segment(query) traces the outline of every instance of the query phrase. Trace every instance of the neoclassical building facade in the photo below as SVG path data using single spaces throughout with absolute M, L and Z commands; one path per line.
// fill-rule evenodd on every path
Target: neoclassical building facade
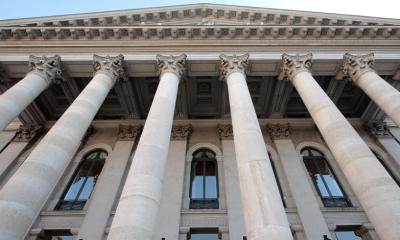
M 211 4 L 188 5 L 0 21 L 0 240 L 218 240 L 392 240 L 400 237 L 400 20 L 369 17 Z

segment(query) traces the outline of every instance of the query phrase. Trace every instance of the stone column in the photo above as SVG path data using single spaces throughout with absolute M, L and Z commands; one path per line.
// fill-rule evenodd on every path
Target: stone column
M 292 141 L 289 137 L 290 131 L 290 124 L 269 124 L 267 128 L 270 135 L 273 140 L 279 155 L 283 167 L 286 174 L 289 186 L 295 202 L 296 208 L 304 229 L 303 230 L 308 239 L 322 239 L 323 234 L 331 238 L 328 227 L 317 200 L 315 196 L 309 181 L 309 177 L 299 156 Z
M 157 222 L 158 212 L 161 198 L 164 175 L 170 141 L 171 131 L 179 82 L 184 73 L 184 67 L 187 56 L 183 54 L 178 57 L 157 55 L 157 60 L 160 76 L 160 81 L 149 112 L 140 140 L 121 195 L 108 237 L 109 240 L 130 240 L 135 239 L 148 240 L 152 240 Z
M 123 183 L 121 182 L 135 143 L 135 141 L 141 130 L 141 126 L 121 125 L 119 128 L 118 139 L 114 146 L 113 150 L 107 158 L 103 169 L 99 177 L 94 190 L 91 196 L 90 204 L 79 231 L 77 239 L 92 240 L 96 240 L 103 239 L 106 226 L 109 220 L 112 208 L 117 196 L 119 187 Z
M 290 80 L 298 92 L 319 130 L 342 170 L 371 222 L 373 224 L 382 240 L 396 239 L 400 234 L 400 189 L 376 158 L 369 148 L 333 103 L 314 79 L 311 74 L 311 62 L 312 54 L 301 56 L 297 55 L 293 57 L 284 53 L 282 57 L 283 61 L 278 78 Z
M 62 175 L 79 146 L 82 138 L 108 93 L 124 70 L 122 68 L 123 55 L 112 58 L 108 56 L 104 58 L 94 55 L 94 65 L 96 72 L 94 77 L 77 98 L 49 131 L 28 157 L 17 171 L 4 186 L 0 191 L 0 240 L 19 240 L 24 238 Z
M 248 60 L 249 54 L 238 56 L 234 55 L 232 56 L 220 55 L 221 63 L 221 67 L 220 72 L 222 80 L 226 81 L 228 88 L 236 156 L 241 196 L 246 227 L 247 239 L 252 240 L 263 240 L 267 239 L 282 240 L 289 240 L 293 239 L 274 175 L 267 152 L 264 140 L 246 82 L 246 78 L 245 71 L 248 64 Z
M 165 179 L 161 199 L 159 216 L 157 220 L 156 234 L 152 240 L 161 240 L 162 238 L 169 239 L 179 239 L 179 229 L 181 216 L 182 198 L 185 168 L 185 164 L 187 148 L 187 140 L 192 131 L 192 126 L 188 124 L 186 125 L 174 125 L 172 129 L 170 146 L 169 148 L 165 174 Z
M 8 169 L 29 143 L 29 142 L 39 134 L 42 129 L 42 126 L 21 126 L 17 132 L 16 135 L 12 141 L 0 154 L 0 181 L 3 180 L 4 175 Z
M 39 94 L 49 86 L 52 81 L 59 81 L 61 78 L 61 58 L 57 55 L 50 57 L 36 57 L 31 55 L 29 58 L 29 68 L 30 72 L 21 80 L 7 91 L 0 95 L 0 132 L 4 130 L 10 122 L 16 118 Z
M 225 125 L 218 125 L 217 129 L 221 140 L 223 155 L 223 162 L 225 177 L 225 187 L 227 203 L 228 218 L 229 232 L 229 239 L 237 239 L 242 240 L 243 236 L 246 236 L 246 232 L 245 227 L 242 204 L 240 196 L 239 179 L 238 174 L 237 163 L 235 155 L 235 148 L 233 138 L 233 134 L 232 125 L 229 124 Z
M 344 57 L 341 69 L 337 77 L 339 79 L 347 79 L 351 80 L 363 90 L 399 127 L 400 125 L 400 92 L 379 76 L 372 68 L 374 61 L 374 54 L 356 56 L 346 53 Z

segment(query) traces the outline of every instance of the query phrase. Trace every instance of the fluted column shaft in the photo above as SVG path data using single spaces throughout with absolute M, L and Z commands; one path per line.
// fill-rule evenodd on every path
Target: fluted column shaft
M 21 166 L 18 170 L 0 191 L 0 240 L 23 240 L 48 198 L 79 146 L 82 138 L 108 93 L 115 83 L 118 75 L 114 68 L 122 69 L 121 65 L 123 57 L 121 55 L 115 59 L 107 57 L 94 62 L 97 72 L 94 77 L 72 104 L 49 131 Z
M 16 118 L 39 94 L 49 86 L 52 80 L 59 78 L 61 74 L 60 63 L 60 57 L 58 55 L 49 58 L 45 57 L 38 57 L 30 56 L 29 63 L 30 72 L 21 80 L 7 91 L 0 95 L 0 132 L 4 130 L 10 122 Z
M 229 56 L 221 55 L 221 71 L 222 77 L 227 82 L 233 129 L 234 142 L 237 161 L 240 188 L 247 235 L 247 239 L 252 240 L 292 240 L 292 236 L 271 165 L 269 159 L 262 134 L 256 114 L 246 82 L 246 77 L 244 72 L 248 59 L 248 54 L 240 56 Z
M 399 127 L 400 125 L 400 92 L 383 79 L 371 68 L 373 64 L 374 60 L 373 54 L 364 55 L 360 56 L 354 56 L 349 54 L 345 54 L 342 67 L 341 73 L 345 77 L 350 79 L 364 91 Z
M 379 162 L 369 148 L 337 108 L 315 80 L 310 73 L 311 65 L 311 54 L 303 56 L 291 56 L 284 54 L 283 59 L 284 64 L 280 76 L 281 79 L 289 79 L 297 90 L 317 126 L 339 165 L 346 177 L 371 222 L 374 226 L 382 240 L 389 240 L 398 238 L 400 235 L 400 189 Z
M 118 205 L 107 240 L 152 240 L 154 233 L 161 198 L 165 166 L 167 159 L 176 100 L 179 82 L 183 73 L 186 55 L 182 55 L 177 57 L 169 56 L 169 57 L 158 55 L 158 63 L 161 75 L 159 84 L 155 95 L 132 162 Z

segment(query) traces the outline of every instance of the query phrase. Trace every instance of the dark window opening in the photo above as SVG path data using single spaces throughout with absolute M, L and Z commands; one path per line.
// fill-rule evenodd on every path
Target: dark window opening
M 283 193 L 279 180 L 275 165 L 274 164 L 274 163 L 271 157 L 271 154 L 268 152 L 269 157 L 271 165 L 274 175 L 275 179 L 277 183 L 278 188 L 280 195 L 283 205 L 286 208 L 287 207 L 285 202 Z
M 38 236 L 37 240 L 73 240 L 73 237 L 70 231 L 71 230 L 43 230 Z
M 82 210 L 88 199 L 89 199 L 92 192 L 103 167 L 107 153 L 101 150 L 98 150 L 91 152 L 85 156 L 79 165 L 72 178 L 69 184 L 60 201 L 56 206 L 56 210 Z
M 219 209 L 218 196 L 218 174 L 217 163 L 215 155 L 212 151 L 205 149 L 200 149 L 193 154 L 193 159 L 191 165 L 191 178 L 190 201 L 190 209 Z
M 360 233 L 362 231 L 358 231 L 360 230 L 360 226 L 337 226 L 335 233 L 337 240 L 362 240 L 363 238 Z
M 209 228 L 211 229 L 191 229 L 190 232 L 187 237 L 188 240 L 220 240 L 221 238 L 220 234 L 218 233 L 218 229 L 214 228 Z
M 318 192 L 325 207 L 347 207 L 351 206 L 351 204 L 345 195 L 343 191 L 325 157 L 321 152 L 315 149 L 307 147 L 302 150 L 301 153 L 309 175 L 313 182 Z

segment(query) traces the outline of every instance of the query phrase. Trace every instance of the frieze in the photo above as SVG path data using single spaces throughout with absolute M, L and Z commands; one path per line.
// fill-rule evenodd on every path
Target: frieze
M 278 70 L 278 80 L 293 80 L 293 77 L 300 72 L 310 72 L 312 67 L 312 53 L 309 53 L 305 55 L 298 55 L 300 54 L 293 55 L 289 55 L 285 53 L 282 56 L 282 62 L 279 69 Z
M 173 125 L 172 127 L 171 134 L 171 138 L 174 140 L 184 140 L 188 138 L 193 131 L 193 128 L 191 124 L 187 124 L 185 125 Z
M 218 124 L 217 126 L 217 130 L 220 137 L 223 138 L 227 138 L 229 139 L 233 137 L 233 132 L 232 125 L 230 124 Z
M 335 77 L 339 80 L 351 80 L 355 82 L 357 82 L 357 81 L 361 75 L 367 72 L 375 72 L 372 68 L 374 64 L 374 54 L 372 53 L 365 55 L 352 55 L 348 53 L 345 53 L 340 70 L 339 71 Z
M 142 127 L 141 125 L 119 125 L 118 136 L 119 140 L 122 141 L 135 141 L 136 139 L 139 135 L 141 133 Z
M 28 142 L 37 136 L 42 130 L 42 126 L 36 125 L 29 125 L 27 126 L 20 126 L 13 140 L 15 142 Z
M 93 66 L 96 73 L 100 72 L 105 74 L 116 80 L 117 80 L 124 77 L 124 71 L 123 64 L 124 56 L 121 54 L 117 55 L 119 56 L 111 57 L 108 55 L 105 57 L 100 56 L 95 54 L 93 57 Z
M 249 53 L 246 53 L 242 55 L 235 55 L 230 56 L 223 54 L 220 55 L 220 79 L 225 81 L 230 74 L 235 72 L 239 72 L 245 75 L 249 64 L 248 58 L 249 60 Z
M 291 129 L 289 123 L 284 123 L 280 124 L 267 124 L 266 128 L 269 135 L 270 135 L 271 139 L 280 139 L 289 137 Z
M 32 55 L 29 56 L 28 68 L 30 72 L 37 74 L 41 76 L 49 82 L 53 81 L 56 83 L 60 83 L 64 81 L 61 64 L 61 57 L 58 55 L 51 57 L 44 56 L 40 57 Z
M 172 55 L 166 56 L 159 54 L 157 54 L 156 59 L 157 57 L 158 74 L 160 75 L 166 72 L 170 72 L 176 74 L 181 80 L 184 75 L 185 75 L 186 67 L 185 69 L 186 61 L 186 54 L 182 54 L 178 56 L 174 56 Z

